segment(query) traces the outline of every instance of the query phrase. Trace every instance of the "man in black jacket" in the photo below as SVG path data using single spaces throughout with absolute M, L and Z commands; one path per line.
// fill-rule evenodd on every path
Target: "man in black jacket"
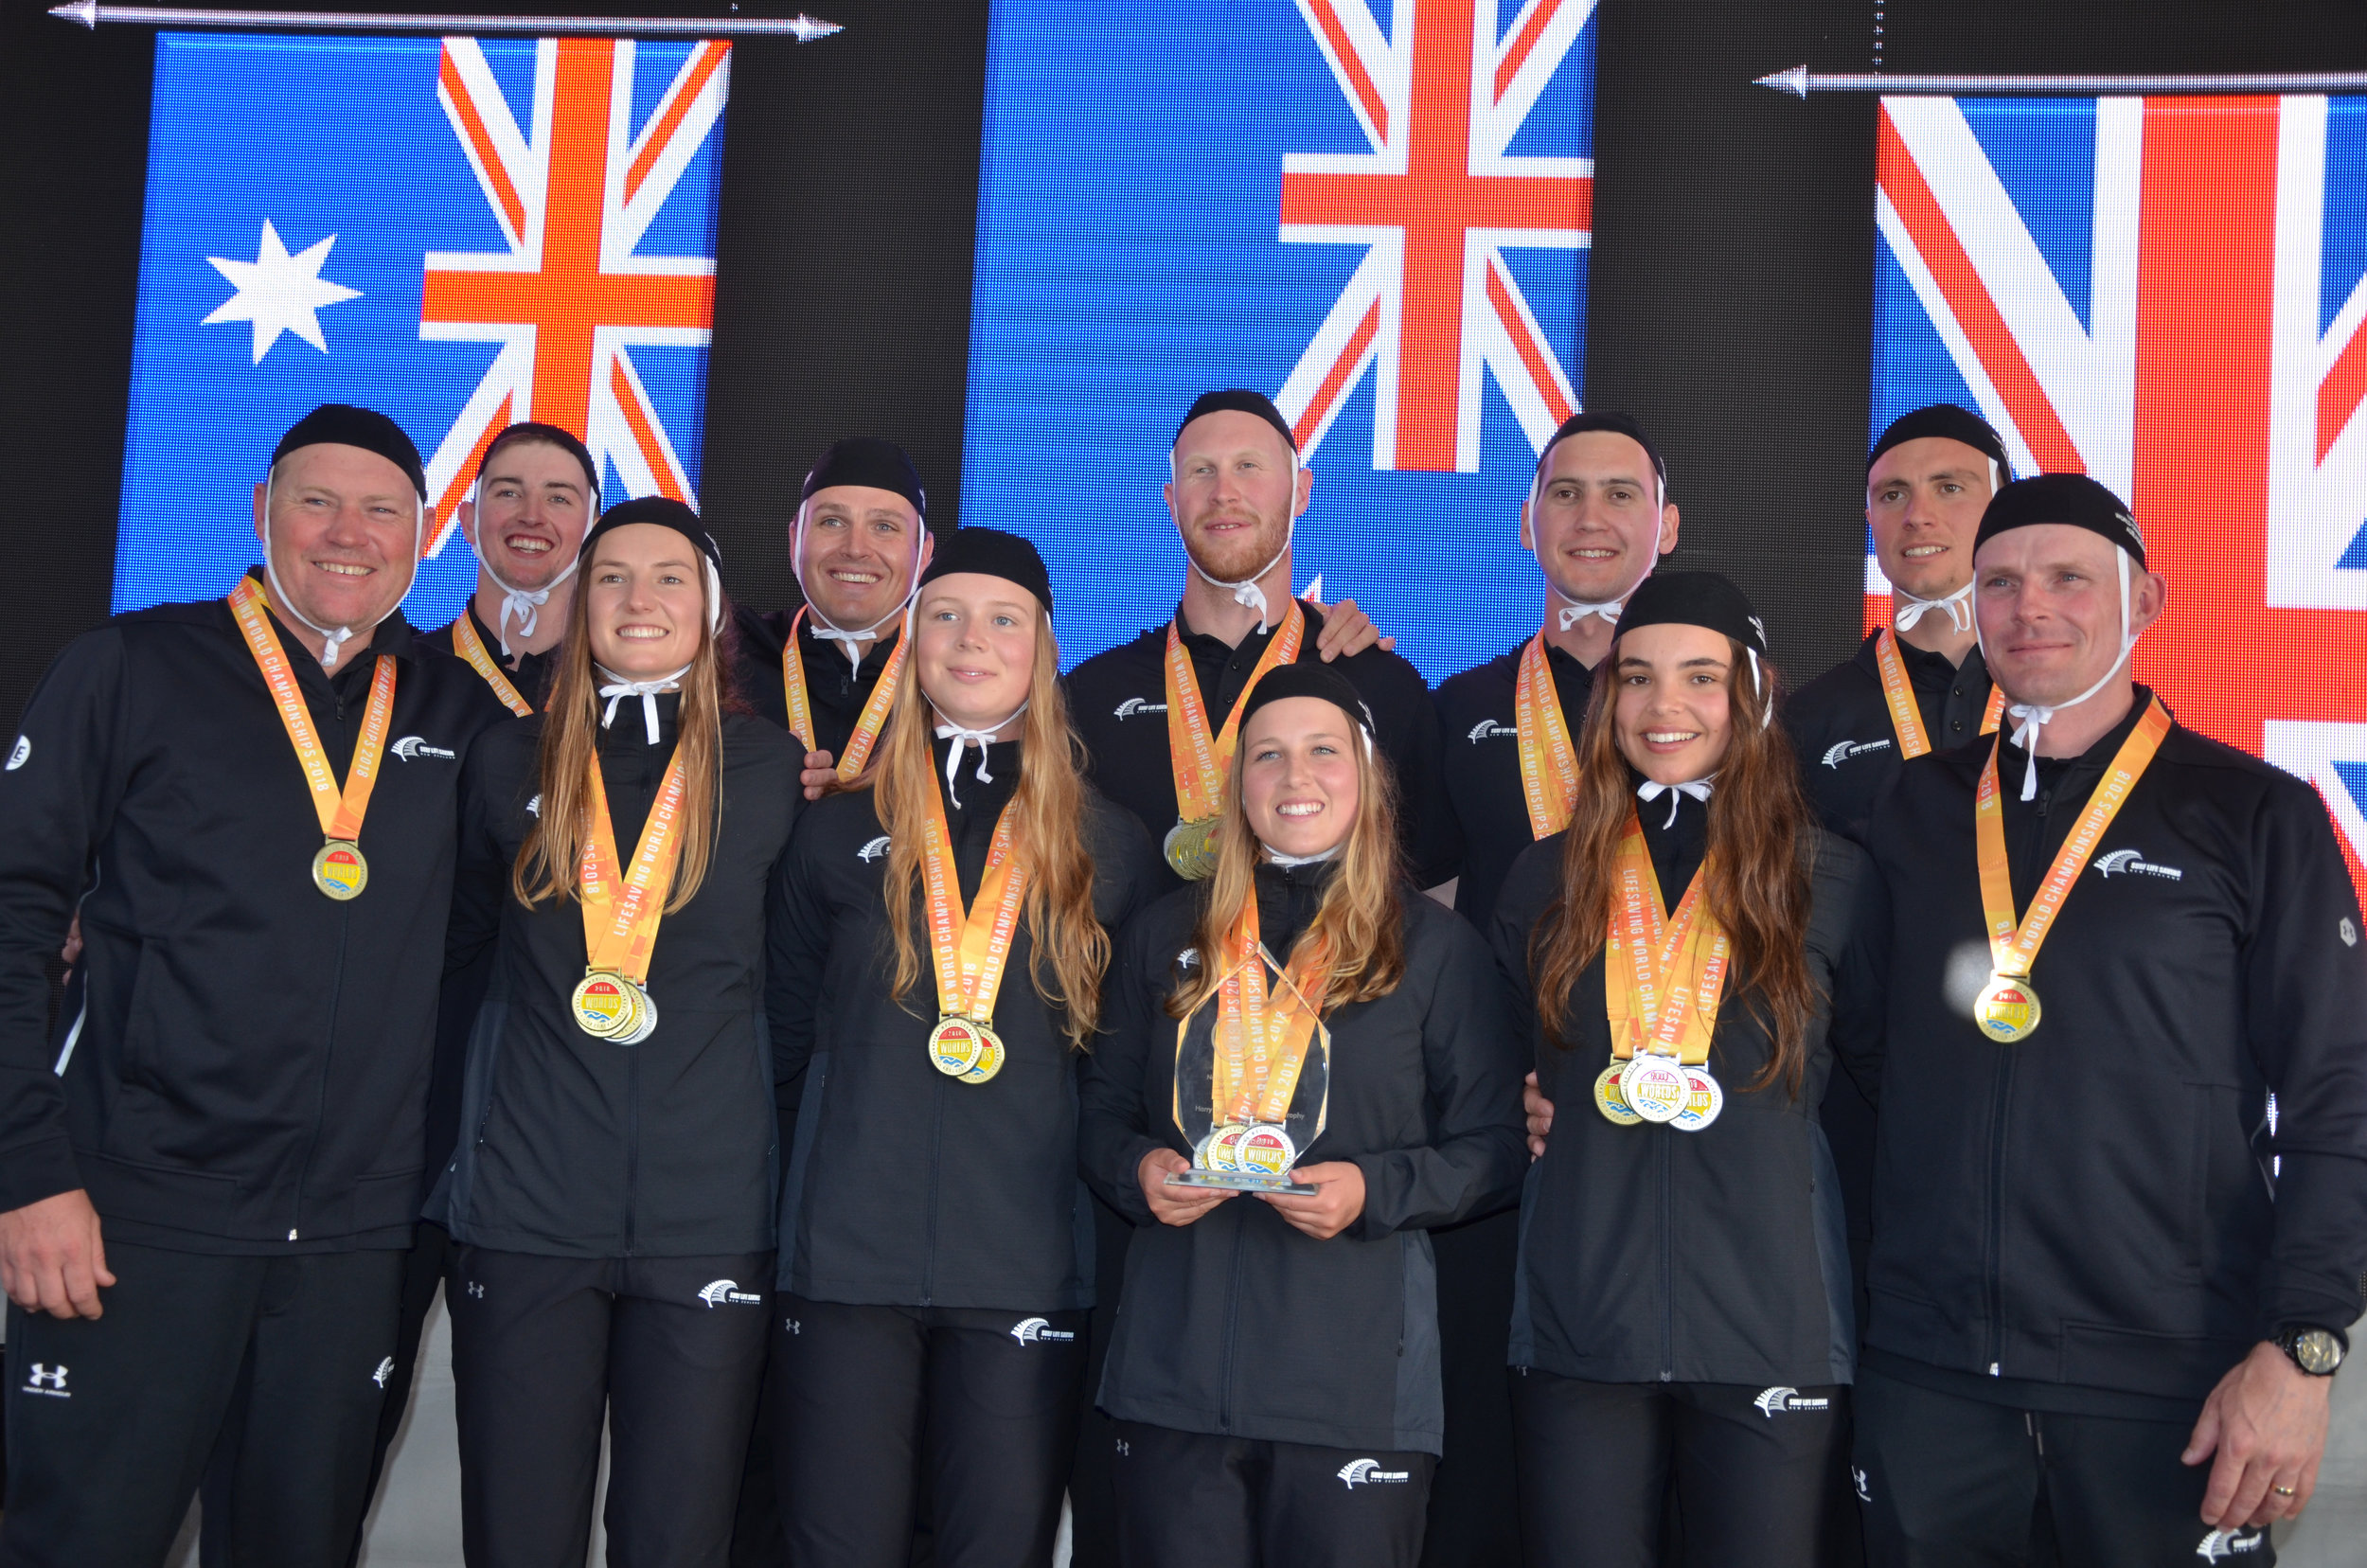
M 329 404 L 289 431 L 254 499 L 264 561 L 224 602 L 169 605 L 123 615 L 68 647 L 31 701 L 0 786 L 0 1280 L 9 1294 L 11 1474 L 0 1558 L 9 1561 L 160 1561 L 211 1458 L 209 1522 L 242 1562 L 315 1564 L 342 1558 L 353 1535 L 395 1335 L 399 1282 L 421 1188 L 421 1125 L 453 864 L 458 760 L 475 733 L 504 715 L 474 674 L 420 644 L 396 609 L 417 569 L 424 481 L 416 449 L 383 415 Z M 44 969 L 80 906 L 84 1006 L 49 1039 Z
M 1892 906 L 1862 934 L 1889 988 L 1872 1034 L 1835 1025 L 1880 1104 L 1870 1315 L 1858 1386 L 1857 1476 L 1876 1563 L 2020 1562 L 2042 1495 L 2061 1561 L 2102 1565 L 2273 1559 L 2265 1525 L 2307 1505 L 2326 1435 L 2329 1377 L 2360 1308 L 2358 1283 L 2367 1254 L 2367 972 L 2358 904 L 2323 804 L 2303 781 L 2179 726 L 2127 669 L 2129 647 L 2162 610 L 2165 591 L 2127 507 L 2089 478 L 2050 474 L 2006 486 L 1987 508 L 1975 543 L 1974 606 L 1986 662 L 2007 695 L 2010 735 L 1910 762 L 1873 818 L 1868 846 Z

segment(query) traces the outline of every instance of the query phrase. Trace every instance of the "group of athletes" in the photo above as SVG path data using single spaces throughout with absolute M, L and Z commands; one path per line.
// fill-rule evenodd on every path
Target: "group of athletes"
M 438 1288 L 451 1312 L 467 1560 L 480 1568 L 583 1563 L 604 1445 L 612 1563 L 856 1568 L 1047 1564 L 1065 1511 L 1078 1564 L 2145 1564 L 2274 1559 L 2267 1527 L 2308 1504 L 2367 1256 L 2367 971 L 2358 901 L 2323 805 L 2305 783 L 2183 728 L 2128 662 L 2167 592 L 2127 505 L 2084 476 L 2013 477 L 1990 427 L 1945 404 L 1903 417 L 1870 454 L 1865 507 L 1895 614 L 1845 664 L 1792 689 L 1747 597 L 1717 574 L 1654 570 L 1680 532 L 1664 464 L 1634 419 L 1586 412 L 1555 432 L 1518 517 L 1443 522 L 1408 567 L 1450 599 L 1474 531 L 1517 528 L 1542 579 L 1536 632 L 1433 692 L 1358 611 L 1292 597 L 1290 534 L 1313 489 L 1286 419 L 1258 393 L 1215 391 L 1184 413 L 1165 492 L 1186 568 L 1170 619 L 1060 675 L 1056 584 L 1033 542 L 985 526 L 931 532 L 921 478 L 888 440 L 842 439 L 813 466 L 785 533 L 804 605 L 764 615 L 731 603 L 701 519 L 663 497 L 602 506 L 596 462 L 572 432 L 519 423 L 489 442 L 460 520 L 482 568 L 467 610 L 434 633 L 402 618 L 428 517 L 418 451 L 383 414 L 329 404 L 286 433 L 252 501 L 261 560 L 223 598 L 120 615 L 59 655 L 0 775 L 0 1271 L 8 1294 L 5 1565 L 154 1565 L 200 1496 L 208 1563 L 329 1568 L 351 1561 Z

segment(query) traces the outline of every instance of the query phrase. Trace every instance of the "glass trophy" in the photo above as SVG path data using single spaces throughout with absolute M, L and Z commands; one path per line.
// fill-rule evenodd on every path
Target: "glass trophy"
M 1193 1151 L 1193 1168 L 1166 1177 L 1167 1185 L 1312 1195 L 1317 1187 L 1291 1180 L 1290 1172 L 1296 1166 L 1311 1163 L 1310 1149 L 1323 1133 L 1327 1114 L 1330 1056 L 1329 1031 L 1319 1020 L 1311 1031 L 1287 1110 L 1279 1121 L 1269 1119 L 1264 1092 L 1253 1088 L 1249 1114 L 1238 1114 L 1239 1103 L 1217 1105 L 1216 1087 L 1224 1009 L 1219 990 L 1178 1025 L 1172 1116 Z M 1288 981 L 1275 976 L 1271 983 L 1275 1003 L 1290 991 Z M 1269 1075 L 1287 1070 L 1287 1060 L 1276 1060 Z

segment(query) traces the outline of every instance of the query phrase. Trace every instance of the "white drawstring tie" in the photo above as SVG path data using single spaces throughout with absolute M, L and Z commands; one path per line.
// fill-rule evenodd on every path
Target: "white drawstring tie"
M 981 754 L 973 776 L 978 782 L 990 784 L 995 781 L 988 770 L 989 747 L 1000 731 L 1026 711 L 1029 703 L 1024 702 L 1003 720 L 980 728 L 970 728 L 942 721 L 934 727 L 934 736 L 940 739 L 951 739 L 954 742 L 949 750 L 945 769 L 946 786 L 949 797 L 956 809 L 961 806 L 955 787 L 955 775 L 967 747 L 974 743 Z M 940 708 L 938 715 L 940 722 L 944 717 Z
M 1972 630 L 1973 621 L 1971 600 L 1974 583 L 1968 579 L 1959 590 L 1939 598 L 1920 598 L 1894 585 L 1894 595 L 1898 603 L 1894 615 L 1895 629 L 1900 633 L 1908 632 L 1926 615 L 1934 611 L 1945 612 L 1954 631 L 1960 633 Z
M 607 684 L 597 687 L 597 696 L 606 700 L 607 704 L 601 721 L 603 728 L 612 727 L 619 702 L 630 696 L 638 696 L 642 700 L 648 744 L 659 744 L 661 734 L 656 696 L 662 692 L 678 691 L 680 679 L 692 666 L 686 665 L 669 675 L 648 681 L 632 681 L 596 664 L 596 671 Z
M 1682 796 L 1690 796 L 1706 807 L 1712 792 L 1712 778 L 1706 777 L 1701 779 L 1672 784 L 1647 779 L 1639 785 L 1636 793 L 1641 799 L 1648 803 L 1666 793 L 1670 800 L 1669 813 L 1664 827 L 1673 827 L 1676 823 Z

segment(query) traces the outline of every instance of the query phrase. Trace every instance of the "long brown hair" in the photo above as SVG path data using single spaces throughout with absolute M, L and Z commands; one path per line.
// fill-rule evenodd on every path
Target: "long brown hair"
M 1331 962 L 1315 1001 L 1320 1011 L 1387 995 L 1402 979 L 1405 967 L 1401 904 L 1403 873 L 1397 829 L 1396 790 L 1389 764 L 1368 745 L 1355 745 L 1360 807 L 1316 914 L 1282 960 L 1285 967 L 1313 941 L 1328 941 Z M 1171 1017 L 1186 1018 L 1215 993 L 1225 977 L 1225 938 L 1237 912 L 1255 894 L 1255 871 L 1263 851 L 1247 820 L 1241 788 L 1248 746 L 1237 745 L 1214 841 L 1217 860 L 1197 921 L 1194 942 L 1203 960 L 1188 970 L 1166 1003 Z
M 1064 1031 L 1073 1045 L 1084 1049 L 1098 1027 L 1101 986 L 1112 945 L 1094 910 L 1094 864 L 1082 838 L 1084 753 L 1072 729 L 1059 673 L 1059 650 L 1049 616 L 1039 607 L 1027 707 L 1023 717 L 1012 852 L 1028 867 L 1023 917 L 1030 938 L 1030 979 L 1041 1000 L 1062 1014 Z M 883 889 L 893 959 L 891 999 L 901 1005 L 922 978 L 924 964 L 913 929 L 918 921 L 924 821 L 939 785 L 933 755 L 933 707 L 919 687 L 917 652 L 902 661 L 887 728 L 858 788 L 873 788 L 875 812 L 889 837 Z
M 1774 1039 L 1774 1048 L 1765 1068 L 1745 1088 L 1757 1091 L 1780 1078 L 1796 1098 L 1806 1070 L 1806 1034 L 1818 999 L 1804 955 L 1810 900 L 1808 853 L 1818 829 L 1798 779 L 1794 753 L 1784 730 L 1766 722 L 1778 685 L 1774 666 L 1761 659 L 1759 682 L 1747 679 L 1747 650 L 1729 637 L 1730 743 L 1707 805 L 1708 833 L 1703 867 L 1706 911 L 1731 937 L 1735 964 L 1725 1005 L 1743 1004 Z M 1532 933 L 1530 952 L 1539 1015 L 1550 1041 L 1565 1048 L 1570 993 L 1584 970 L 1602 956 L 1614 893 L 1614 856 L 1635 805 L 1626 759 L 1615 740 L 1618 645 L 1614 644 L 1595 678 L 1589 708 L 1578 738 L 1579 789 L 1562 853 L 1560 892 Z
M 568 626 L 540 737 L 540 806 L 512 869 L 513 896 L 529 907 L 547 897 L 579 899 L 578 864 L 590 824 L 590 774 L 601 745 L 601 707 L 588 626 L 589 571 L 578 571 L 570 596 Z M 665 912 L 678 911 L 695 895 L 709 868 L 721 815 L 721 715 L 732 706 L 732 617 L 727 598 L 719 609 L 706 596 L 721 593 L 712 576 L 702 568 L 702 614 L 707 617 L 697 655 L 682 677 L 675 753 L 684 763 L 685 788 L 680 823 L 681 845 Z M 619 707 L 619 722 L 641 722 L 636 704 Z M 631 846 L 618 846 L 620 857 L 630 858 Z

